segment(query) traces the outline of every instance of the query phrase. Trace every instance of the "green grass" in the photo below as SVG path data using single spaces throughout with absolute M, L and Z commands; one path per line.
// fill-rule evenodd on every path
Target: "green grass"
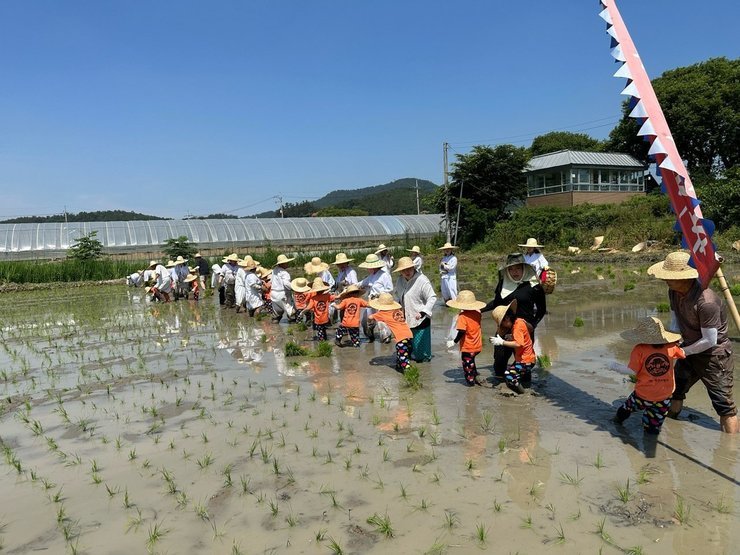
M 33 283 L 70 282 L 120 279 L 146 267 L 149 261 L 131 261 L 104 259 L 92 261 L 82 261 L 67 259 L 59 261 L 6 261 L 0 262 L 0 282 L 6 282 L 22 284 Z
M 670 311 L 670 304 L 666 302 L 661 302 L 656 305 L 656 311 L 659 313 L 666 313 Z
M 317 344 L 316 348 L 312 354 L 312 356 L 317 357 L 330 357 L 333 351 L 332 345 L 327 341 L 321 341 Z
M 308 349 L 297 344 L 291 341 L 288 341 L 285 346 L 285 357 L 302 356 L 306 356 L 310 353 Z
M 417 390 L 423 387 L 421 380 L 420 372 L 417 366 L 412 364 L 402 375 L 402 382 L 404 386 L 410 389 Z
M 574 318 L 573 327 L 583 327 L 584 325 L 584 321 L 582 318 L 578 317 Z

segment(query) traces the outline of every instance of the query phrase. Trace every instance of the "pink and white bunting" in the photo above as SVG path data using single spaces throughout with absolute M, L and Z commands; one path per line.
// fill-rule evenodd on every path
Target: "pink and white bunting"
M 684 246 L 691 251 L 693 264 L 698 271 L 701 284 L 705 289 L 719 267 L 711 237 L 714 227 L 712 222 L 703 218 L 701 208 L 687 170 L 678 152 L 672 135 L 643 64 L 614 0 L 599 0 L 603 9 L 599 15 L 607 24 L 607 32 L 611 37 L 611 55 L 622 64 L 613 77 L 625 78 L 627 83 L 621 94 L 631 97 L 632 109 L 628 117 L 637 119 L 642 125 L 637 135 L 646 138 L 651 144 L 648 154 L 655 162 L 658 169 L 655 175 L 662 188 L 668 195 L 683 237 Z

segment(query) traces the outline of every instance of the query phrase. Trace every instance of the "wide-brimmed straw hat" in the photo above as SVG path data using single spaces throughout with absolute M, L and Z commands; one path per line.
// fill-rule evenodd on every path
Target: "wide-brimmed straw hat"
M 657 317 L 647 317 L 639 319 L 634 329 L 627 330 L 621 333 L 621 337 L 629 341 L 639 344 L 663 344 L 677 342 L 681 340 L 682 335 L 665 330 L 663 323 Z
M 336 254 L 334 263 L 332 264 L 336 265 L 348 263 L 354 260 L 353 258 L 347 258 L 346 254 L 342 252 Z
M 194 274 L 190 273 L 189 273 L 183 281 L 186 283 L 189 283 L 194 281 L 198 279 L 198 276 Z
M 270 269 L 263 267 L 258 267 L 256 271 L 261 279 L 266 280 L 270 280 L 272 276 L 272 272 Z
M 383 251 L 388 250 L 388 247 L 385 245 L 381 243 L 377 248 L 375 252 L 375 254 L 377 254 Z
M 194 256 L 194 258 L 198 258 L 202 257 L 201 253 L 200 252 L 196 252 Z
M 381 293 L 378 298 L 370 300 L 367 304 L 372 308 L 381 311 L 389 310 L 393 310 L 400 309 L 401 305 L 395 301 L 390 293 Z
M 286 264 L 296 259 L 294 258 L 296 257 L 288 257 L 284 254 L 279 254 L 276 261 L 275 266 L 279 265 Z
M 648 268 L 647 274 L 663 280 L 670 280 L 693 279 L 699 278 L 697 270 L 689 265 L 690 255 L 682 251 L 677 251 L 668 254 L 664 260 L 653 265 Z
M 410 268 L 416 269 L 413 260 L 409 257 L 403 257 L 398 260 L 396 269 L 393 270 L 394 273 L 397 273 Z
M 536 238 L 528 238 L 524 244 L 518 244 L 519 247 L 526 248 L 544 248 L 544 245 L 539 244 Z
M 453 250 L 458 248 L 457 246 L 453 246 L 448 240 L 443 246 L 438 248 L 437 250 Z
M 592 245 L 590 248 L 592 250 L 596 250 L 600 247 L 603 242 L 605 237 L 603 236 L 596 236 Z
M 165 265 L 166 268 L 172 268 L 176 265 L 175 261 L 171 260 L 169 260 Z
M 300 277 L 292 280 L 290 284 L 292 291 L 302 293 L 307 292 L 311 290 L 311 288 L 308 284 L 308 280 L 304 277 Z
M 411 249 L 405 249 L 409 252 L 415 253 L 417 254 L 421 254 L 421 251 L 419 246 L 418 245 L 414 245 Z
M 155 267 L 160 264 L 159 263 L 159 262 L 155 260 L 150 260 L 149 264 L 147 267 L 147 269 L 154 267 Z
M 479 310 L 486 306 L 486 303 L 476 300 L 475 295 L 472 291 L 467 290 L 463 290 L 458 293 L 457 297 L 446 302 L 447 306 L 462 310 Z
M 740 251 L 740 240 L 737 240 L 732 243 L 732 249 L 736 251 Z
M 517 303 L 516 299 L 507 305 L 502 305 L 495 308 L 492 312 L 492 318 L 496 324 L 498 328 L 508 311 L 511 310 L 512 313 L 516 313 L 517 307 Z
M 179 255 L 174 262 L 175 262 L 176 265 L 188 263 L 188 259 L 184 259 L 181 255 Z
M 239 258 L 237 254 L 236 253 L 232 253 L 222 259 L 222 262 L 234 262 L 238 263 L 239 262 Z
M 246 270 L 249 271 L 256 269 L 258 267 L 258 263 L 252 259 L 250 258 L 245 258 L 244 260 L 240 261 L 239 266 L 240 266 Z
M 311 288 L 311 292 L 325 292 L 330 288 L 320 277 L 316 277 L 313 281 Z
M 339 295 L 340 298 L 344 298 L 350 295 L 358 293 L 362 293 L 363 290 L 356 284 L 349 284 Z
M 377 254 L 372 253 L 367 255 L 365 261 L 357 265 L 361 268 L 370 269 L 377 268 L 381 268 L 385 266 L 385 262 L 379 259 Z
M 323 272 L 329 268 L 329 264 L 322 261 L 320 257 L 313 257 L 310 262 L 309 262 L 304 265 L 304 269 L 305 273 L 310 274 L 317 274 Z

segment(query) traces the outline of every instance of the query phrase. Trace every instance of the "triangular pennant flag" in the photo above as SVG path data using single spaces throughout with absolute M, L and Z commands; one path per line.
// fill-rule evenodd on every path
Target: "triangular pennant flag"
M 604 10 L 599 13 L 599 17 L 600 17 L 608 24 L 612 24 L 612 21 L 611 16 L 608 11 L 609 10 L 605 8 Z
M 648 152 L 649 155 L 653 155 L 659 153 L 663 154 L 667 154 L 667 151 L 658 137 L 656 137 L 651 146 Z
M 627 64 L 625 63 L 615 72 L 613 76 L 618 78 L 622 78 L 631 79 L 631 73 Z
M 646 119 L 639 131 L 637 133 L 638 136 L 657 136 L 650 119 Z
M 646 118 L 648 114 L 645 109 L 644 104 L 639 100 L 630 113 L 628 117 L 633 118 Z M 625 65 L 624 67 L 626 67 L 626 63 Z
M 621 46 L 618 43 L 616 46 L 611 49 L 611 55 L 617 60 L 622 62 L 626 62 L 626 59 L 622 52 Z
M 634 81 L 631 81 L 623 90 L 620 94 L 623 95 L 631 96 L 636 98 L 640 98 L 640 94 Z
M 702 219 L 702 222 L 703 226 L 709 237 L 712 237 L 714 233 L 715 229 L 715 225 L 713 221 L 708 219 Z
M 659 166 L 661 168 L 669 170 L 677 174 L 678 173 L 674 165 L 671 161 L 669 157 L 666 157 L 663 161 Z
M 693 197 L 690 197 L 690 201 L 693 208 L 700 205 L 701 203 L 702 202 L 698 199 Z
M 607 33 L 611 36 L 616 40 L 618 40 L 618 39 L 615 28 L 613 26 L 609 26 L 607 29 Z

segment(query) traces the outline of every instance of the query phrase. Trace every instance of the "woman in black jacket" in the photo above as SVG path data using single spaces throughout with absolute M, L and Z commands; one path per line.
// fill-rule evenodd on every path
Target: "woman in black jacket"
M 546 313 L 546 299 L 544 290 L 532 267 L 526 263 L 522 254 L 516 253 L 507 256 L 505 265 L 499 269 L 499 281 L 495 290 L 495 297 L 480 312 L 492 311 L 496 306 L 507 305 L 517 299 L 517 308 L 516 317 L 524 319 L 527 323 L 533 342 L 535 329 Z M 510 348 L 499 346 L 494 346 L 494 372 L 497 377 L 503 378 L 509 360 L 514 351 Z

